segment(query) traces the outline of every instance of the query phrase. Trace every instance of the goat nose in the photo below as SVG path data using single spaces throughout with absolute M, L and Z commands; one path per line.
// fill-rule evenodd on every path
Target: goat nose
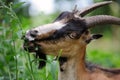
M 37 30 L 31 30 L 30 33 L 31 38 L 32 37 L 36 37 L 38 32 Z
M 38 31 L 36 30 L 28 30 L 27 32 L 26 30 L 26 34 L 21 38 L 26 42 L 27 42 L 35 40 L 35 38 L 37 35 Z

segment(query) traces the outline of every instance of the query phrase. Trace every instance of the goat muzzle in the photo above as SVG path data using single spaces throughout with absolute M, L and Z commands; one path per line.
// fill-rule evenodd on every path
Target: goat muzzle
M 26 35 L 21 38 L 24 40 L 23 48 L 25 48 L 23 49 L 29 52 L 36 52 L 38 49 L 37 45 L 36 45 L 34 40 L 30 41 L 29 38 L 30 37 L 27 37 Z

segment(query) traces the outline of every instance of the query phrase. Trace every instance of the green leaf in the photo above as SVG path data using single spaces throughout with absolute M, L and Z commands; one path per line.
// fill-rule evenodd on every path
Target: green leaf
M 26 2 L 21 2 L 14 4 L 12 7 L 15 9 L 20 7 Z

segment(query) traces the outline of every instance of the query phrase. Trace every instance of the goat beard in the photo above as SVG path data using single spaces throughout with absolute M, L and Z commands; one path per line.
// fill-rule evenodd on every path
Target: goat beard
M 25 50 L 29 52 L 34 52 L 35 53 L 35 57 L 39 60 L 39 63 L 38 68 L 41 69 L 44 67 L 45 67 L 47 58 L 46 56 L 42 51 L 39 46 L 38 46 L 33 42 L 24 42 L 24 46 L 23 44 L 24 50 Z
M 39 60 L 39 64 L 38 68 L 41 69 L 44 67 L 45 67 L 47 58 L 45 54 L 42 52 L 40 52 L 42 51 L 38 49 L 36 52 L 36 58 L 37 58 L 41 59 Z

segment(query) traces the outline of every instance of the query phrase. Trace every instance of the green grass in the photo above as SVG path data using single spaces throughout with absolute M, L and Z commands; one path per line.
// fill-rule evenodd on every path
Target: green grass
M 33 54 L 31 54 L 23 50 L 22 46 L 23 44 L 23 40 L 21 40 L 21 38 L 25 31 L 29 28 L 37 26 L 41 24 L 43 24 L 51 22 L 55 19 L 56 15 L 56 14 L 51 15 L 47 15 L 41 14 L 42 16 L 31 18 L 33 19 L 28 19 L 21 16 L 20 19 L 13 10 L 12 7 L 13 4 L 7 6 L 2 2 L 1 1 L 0 3 L 2 3 L 1 8 L 1 10 L 8 14 L 4 15 L 1 11 L 0 14 L 3 18 L 2 22 L 0 22 L 0 80 L 57 80 L 58 74 L 58 62 L 53 60 L 53 57 L 48 55 L 47 66 L 41 70 L 38 69 L 38 60 L 36 60 L 33 56 Z M 92 62 L 102 65 L 106 67 L 120 67 L 119 57 L 120 53 L 119 55 L 120 52 L 117 52 L 101 48 L 101 44 L 102 45 L 106 44 L 106 41 L 111 43 L 111 41 L 107 40 L 112 38 L 110 38 L 106 39 L 105 37 L 104 41 L 101 41 L 102 43 L 99 43 L 100 41 L 96 42 L 97 43 L 93 42 L 89 45 L 87 52 L 87 59 Z M 106 49 L 109 46 L 105 46 Z M 90 45 L 93 44 L 95 45 Z M 115 53 L 117 54 L 112 54 Z

